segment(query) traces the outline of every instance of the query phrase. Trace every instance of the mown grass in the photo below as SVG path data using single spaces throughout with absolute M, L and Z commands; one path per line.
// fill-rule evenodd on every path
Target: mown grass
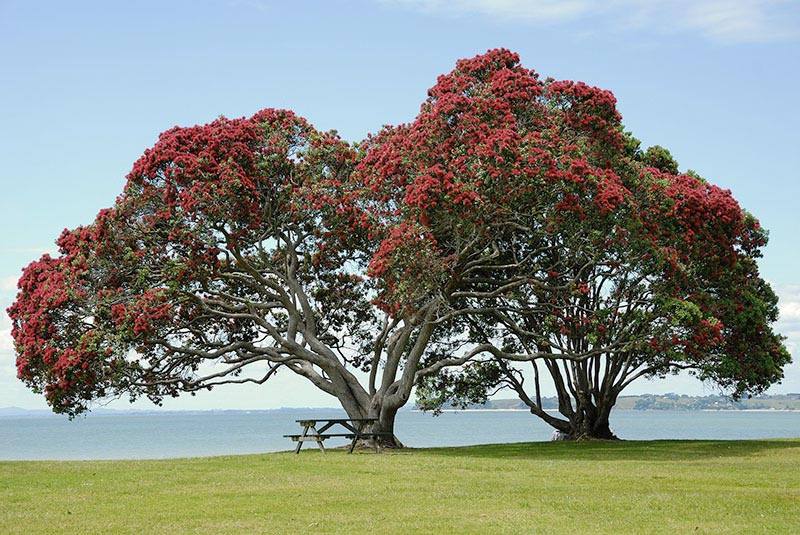
M 550 533 L 667 534 L 701 533 L 800 534 L 800 439 L 759 441 L 681 441 L 511 444 L 347 455 L 344 451 L 331 451 L 325 456 L 310 448 L 297 456 L 290 453 L 155 461 L 32 462 L 0 462 L 0 534 L 205 534 L 362 533 L 545 534 Z

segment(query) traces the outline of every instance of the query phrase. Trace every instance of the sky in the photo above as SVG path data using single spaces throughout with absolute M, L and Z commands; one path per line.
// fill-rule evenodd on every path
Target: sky
M 46 253 L 55 254 L 54 241 L 63 229 L 90 223 L 98 211 L 113 204 L 134 161 L 169 127 L 203 124 L 216 118 L 249 116 L 266 107 L 291 109 L 322 130 L 336 129 L 348 141 L 358 141 L 384 126 L 412 121 L 437 76 L 452 71 L 456 61 L 502 46 L 519 53 L 523 65 L 546 77 L 582 81 L 614 92 L 627 129 L 647 146 L 659 144 L 669 149 L 684 171 L 691 169 L 727 190 L 771 232 L 760 271 L 780 295 L 781 318 L 777 324 L 796 362 L 786 368 L 786 379 L 770 393 L 800 392 L 800 172 L 800 104 L 800 2 L 793 0 L 455 0 L 293 0 L 141 0 L 136 2 L 0 0 L 0 311 L 0 407 L 46 408 L 45 402 L 16 379 L 10 321 L 4 311 L 14 301 L 20 269 Z M 234 386 L 165 402 L 166 409 L 248 408 L 335 406 L 336 402 L 302 381 L 283 374 L 257 388 Z M 717 391 L 683 375 L 661 381 L 634 383 L 627 393 L 672 392 L 703 396 Z M 129 408 L 126 400 L 116 400 L 109 407 Z

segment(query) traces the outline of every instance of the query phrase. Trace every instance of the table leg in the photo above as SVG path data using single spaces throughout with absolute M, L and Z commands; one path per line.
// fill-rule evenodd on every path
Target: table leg
M 299 454 L 299 453 L 304 441 L 303 439 L 306 437 L 308 430 L 310 426 L 306 425 L 305 425 L 295 450 L 295 454 Z
M 322 454 L 326 453 L 323 443 L 324 439 L 320 438 L 320 434 L 317 430 L 314 424 L 311 427 L 316 437 L 316 441 L 320 450 Z

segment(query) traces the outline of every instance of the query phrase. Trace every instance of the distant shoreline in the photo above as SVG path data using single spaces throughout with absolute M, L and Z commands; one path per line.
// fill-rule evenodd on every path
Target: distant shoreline
M 755 412 L 800 411 L 800 393 L 764 395 L 750 398 L 744 398 L 735 400 L 723 395 L 692 396 L 668 393 L 659 395 L 648 394 L 620 396 L 613 408 L 614 411 L 628 410 L 653 412 L 658 411 L 676 411 L 681 412 L 696 411 L 751 411 Z M 483 404 L 468 404 L 465 410 L 492 410 L 529 411 L 528 407 L 518 399 L 492 399 Z M 545 410 L 558 411 L 559 400 L 553 396 L 541 398 L 540 404 Z M 446 404 L 441 410 L 455 411 L 462 410 L 458 404 Z
M 769 395 L 734 401 L 724 396 L 689 396 L 676 394 L 620 396 L 612 411 L 651 412 L 722 412 L 731 413 L 738 412 L 759 413 L 800 412 L 800 393 Z M 184 409 L 150 408 L 116 408 L 96 407 L 86 416 L 103 417 L 119 415 L 128 416 L 158 414 L 213 414 L 236 413 L 275 413 L 298 414 L 343 413 L 343 408 L 334 407 L 235 408 Z M 492 399 L 485 405 L 471 405 L 464 409 L 452 406 L 440 409 L 440 412 L 486 412 L 529 413 L 530 411 L 519 399 Z M 55 413 L 45 408 L 30 409 L 10 406 L 0 408 L 0 418 L 21 417 L 67 417 Z M 558 403 L 556 397 L 542 398 L 546 411 L 558 415 Z M 404 412 L 433 412 L 420 410 L 414 403 L 400 409 Z
M 130 409 L 102 410 L 89 412 L 84 416 L 137 416 L 179 414 L 210 414 L 233 413 L 290 413 L 305 412 L 310 413 L 328 411 L 341 411 L 341 409 L 326 407 L 301 407 L 297 408 L 288 407 L 279 409 L 184 409 L 162 410 Z M 728 412 L 732 413 L 743 412 L 763 412 L 767 413 L 788 412 L 800 412 L 796 409 L 739 409 L 732 407 L 717 409 L 648 409 L 614 408 L 613 412 Z M 21 409 L 15 408 L 12 412 L 11 407 L 0 407 L 0 418 L 57 418 L 66 416 L 42 409 Z M 442 409 L 438 412 L 454 413 L 459 412 L 531 412 L 527 409 L 489 408 L 482 409 Z M 434 412 L 417 409 L 405 409 L 409 412 Z M 558 409 L 545 409 L 546 412 L 558 414 Z

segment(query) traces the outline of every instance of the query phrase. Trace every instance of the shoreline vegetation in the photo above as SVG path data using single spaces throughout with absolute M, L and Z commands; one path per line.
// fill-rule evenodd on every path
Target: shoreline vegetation
M 418 534 L 437 533 L 486 534 L 514 533 L 563 534 L 566 518 L 571 533 L 622 534 L 646 533 L 753 534 L 800 534 L 796 505 L 800 499 L 800 439 L 724 441 L 708 440 L 677 441 L 559 442 L 501 444 L 349 454 L 333 448 L 323 459 L 317 451 L 166 460 L 122 461 L 0 462 L 0 532 L 10 535 L 94 533 L 115 534 L 147 533 L 152 534 L 216 533 L 230 534 L 310 532 L 327 534 L 361 532 Z
M 754 412 L 775 411 L 791 411 L 800 410 L 800 393 L 795 393 L 775 395 L 766 395 L 735 401 L 724 395 L 692 396 L 681 394 L 666 393 L 656 395 L 652 394 L 620 396 L 613 410 L 631 410 L 652 411 L 656 410 L 671 411 L 750 411 Z M 482 405 L 473 404 L 464 407 L 449 405 L 442 407 L 441 412 L 455 412 L 463 410 L 482 411 L 500 410 L 505 411 L 529 411 L 528 407 L 521 401 L 517 399 L 498 399 L 489 401 Z M 543 397 L 542 403 L 544 410 L 555 411 L 559 408 L 557 397 Z M 413 410 L 420 410 L 416 405 Z
M 656 411 L 697 411 L 701 412 L 728 411 L 759 412 L 800 411 L 800 393 L 766 395 L 734 401 L 728 397 L 719 395 L 697 396 L 667 393 L 656 395 L 652 394 L 620 396 L 613 410 Z M 201 409 L 181 410 L 147 409 L 109 409 L 100 407 L 92 411 L 96 414 L 112 414 L 117 415 L 159 413 L 246 412 L 293 412 L 313 410 L 318 411 L 339 411 L 334 407 L 287 407 L 276 409 Z M 470 405 L 463 407 L 448 405 L 442 408 L 440 412 L 455 412 L 468 411 L 485 412 L 492 411 L 515 412 L 529 412 L 528 408 L 519 399 L 494 399 L 482 405 Z M 16 407 L 0 407 L 0 417 L 59 416 L 46 409 L 28 409 Z M 544 397 L 542 402 L 546 411 L 558 411 L 557 397 Z M 418 406 L 414 405 L 401 410 L 421 411 Z

